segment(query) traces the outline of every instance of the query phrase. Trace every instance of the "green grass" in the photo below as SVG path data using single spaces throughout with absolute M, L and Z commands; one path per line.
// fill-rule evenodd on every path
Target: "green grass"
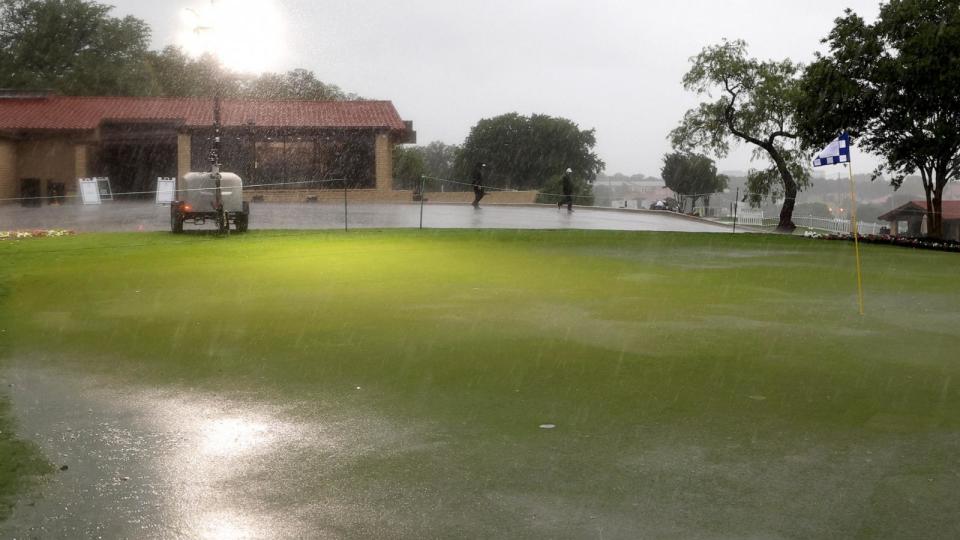
M 450 449 L 422 463 L 387 456 L 358 472 L 355 481 L 412 483 L 443 491 L 453 470 L 473 485 L 562 497 L 620 516 L 655 496 L 684 505 L 696 493 L 712 511 L 691 519 L 702 529 L 723 535 L 749 534 L 730 517 L 740 507 L 771 515 L 791 514 L 790 487 L 772 484 L 795 477 L 781 472 L 788 456 L 825 453 L 818 472 L 840 484 L 860 481 L 835 455 L 849 456 L 852 448 L 884 449 L 907 443 L 913 451 L 886 464 L 889 475 L 932 477 L 938 486 L 956 486 L 955 438 L 945 447 L 940 438 L 960 431 L 960 364 L 956 360 L 960 297 L 956 255 L 863 245 L 867 316 L 857 316 L 851 245 L 780 236 L 594 232 L 373 231 L 344 233 L 258 233 L 226 239 L 159 234 L 102 235 L 0 244 L 0 280 L 7 294 L 0 312 L 5 358 L 64 366 L 140 384 L 250 392 L 281 403 L 312 399 L 349 400 L 356 385 L 365 388 L 363 405 L 399 422 L 429 422 Z M 830 533 L 871 537 L 881 531 L 916 525 L 958 527 L 940 501 L 922 497 L 926 508 L 896 518 L 888 511 L 918 497 L 896 486 L 871 495 L 855 525 L 837 525 Z M 684 469 L 681 456 L 700 448 L 696 462 L 754 471 L 745 477 Z M 669 469 L 652 472 L 630 460 L 662 448 L 677 450 Z M 0 463 L 24 454 L 24 447 L 12 442 L 0 408 Z M 562 445 L 535 428 L 542 422 L 557 423 Z M 7 498 L 18 483 L 6 476 L 0 487 Z

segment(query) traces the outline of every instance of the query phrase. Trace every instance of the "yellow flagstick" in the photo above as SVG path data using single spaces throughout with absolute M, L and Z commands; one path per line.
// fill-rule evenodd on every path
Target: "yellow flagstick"
M 856 191 L 854 177 L 852 169 L 852 165 L 849 161 L 846 165 L 849 172 L 851 195 L 851 228 L 854 239 L 856 258 L 856 266 L 859 312 L 861 316 L 865 315 L 864 304 L 864 299 L 862 283 L 862 275 L 861 260 L 859 244 L 859 228 L 857 216 L 857 208 Z

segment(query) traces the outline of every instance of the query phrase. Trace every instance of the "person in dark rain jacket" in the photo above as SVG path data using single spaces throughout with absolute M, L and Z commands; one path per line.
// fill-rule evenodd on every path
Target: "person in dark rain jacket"
M 472 181 L 473 190 L 475 195 L 475 198 L 472 204 L 475 209 L 480 209 L 479 204 L 481 200 L 485 195 L 485 191 L 483 183 L 483 173 L 486 167 L 486 163 L 478 162 L 475 167 L 473 172 Z
M 572 205 L 573 207 L 573 182 L 571 178 L 572 169 L 568 168 L 563 176 L 561 181 L 562 185 L 563 198 L 558 203 L 558 210 L 565 204 L 567 205 L 568 212 L 573 212 Z

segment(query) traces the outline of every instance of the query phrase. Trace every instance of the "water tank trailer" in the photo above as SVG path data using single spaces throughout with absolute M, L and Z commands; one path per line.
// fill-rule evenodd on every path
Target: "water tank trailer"
M 172 202 L 170 207 L 171 217 L 171 229 L 173 233 L 182 233 L 185 222 L 197 225 L 205 224 L 207 220 L 215 221 L 220 232 L 228 232 L 231 222 L 237 232 L 246 232 L 249 224 L 249 203 L 243 201 L 243 183 L 241 178 L 234 173 L 192 172 L 184 175 L 182 187 L 179 191 L 180 199 Z M 220 174 L 221 198 L 223 210 L 222 215 L 217 208 L 217 186 L 215 174 Z

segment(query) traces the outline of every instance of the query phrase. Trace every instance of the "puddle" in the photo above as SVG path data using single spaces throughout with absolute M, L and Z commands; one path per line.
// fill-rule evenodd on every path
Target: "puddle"
M 7 522 L 0 524 L 1 537 L 145 538 L 168 537 L 211 538 L 256 538 L 301 537 L 305 531 L 317 531 L 318 505 L 332 494 L 316 488 L 317 478 L 347 466 L 367 452 L 393 445 L 397 434 L 382 422 L 367 418 L 358 421 L 364 429 L 332 419 L 330 423 L 300 421 L 288 410 L 253 400 L 229 399 L 193 392 L 115 387 L 87 377 L 19 366 L 0 373 L 23 437 L 36 443 L 58 470 L 34 493 L 26 495 Z

